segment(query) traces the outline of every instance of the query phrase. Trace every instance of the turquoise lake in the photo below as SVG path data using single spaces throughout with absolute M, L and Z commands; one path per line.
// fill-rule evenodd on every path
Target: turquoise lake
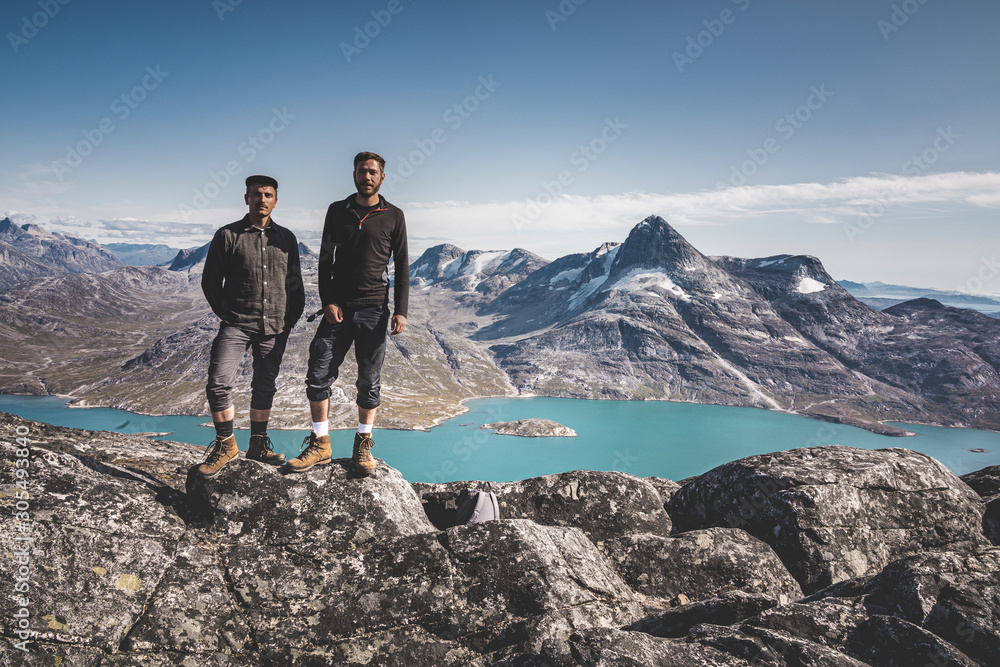
M 903 438 L 877 435 L 857 428 L 826 423 L 804 417 L 757 409 L 667 402 L 597 401 L 535 397 L 480 399 L 467 402 L 468 412 L 426 432 L 376 429 L 374 455 L 401 471 L 409 482 L 472 480 L 508 481 L 578 469 L 615 470 L 642 476 L 658 476 L 678 480 L 705 472 L 723 463 L 750 455 L 806 446 L 840 444 L 869 449 L 904 447 L 933 456 L 959 475 L 1000 463 L 1000 433 L 973 430 L 897 424 L 919 435 Z M 0 411 L 60 426 L 127 433 L 173 432 L 159 439 L 209 445 L 215 432 L 203 426 L 209 417 L 150 417 L 113 409 L 97 408 L 68 409 L 62 398 L 0 395 Z M 479 428 L 482 424 L 528 418 L 548 418 L 576 430 L 577 438 L 526 438 L 497 435 Z M 290 458 L 299 452 L 307 430 L 269 432 L 276 449 Z M 353 432 L 335 431 L 330 433 L 335 457 L 350 457 Z M 236 431 L 241 450 L 247 447 L 248 431 Z

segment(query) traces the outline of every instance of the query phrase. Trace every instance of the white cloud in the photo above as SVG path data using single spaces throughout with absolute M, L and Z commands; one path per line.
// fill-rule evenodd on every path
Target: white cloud
M 731 187 L 708 191 L 669 194 L 633 193 L 587 197 L 564 195 L 553 198 L 543 191 L 532 200 L 478 203 L 450 201 L 403 204 L 412 237 L 445 238 L 466 249 L 499 249 L 517 246 L 552 256 L 591 248 L 606 240 L 621 240 L 629 228 L 650 214 L 658 214 L 675 226 L 733 225 L 763 219 L 788 219 L 817 224 L 845 224 L 876 207 L 889 205 L 900 209 L 933 204 L 953 211 L 965 208 L 1000 208 L 1000 173 L 954 172 L 919 176 L 875 175 L 845 179 L 831 183 L 809 183 Z M 573 250 L 559 250 L 571 246 Z

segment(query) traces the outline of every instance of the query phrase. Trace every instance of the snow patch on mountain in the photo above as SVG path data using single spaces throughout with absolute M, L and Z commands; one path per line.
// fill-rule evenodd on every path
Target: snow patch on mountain
M 690 300 L 690 296 L 674 283 L 666 273 L 657 271 L 651 272 L 641 269 L 635 269 L 618 279 L 609 289 L 616 289 L 626 292 L 645 292 L 655 293 L 652 288 L 658 287 L 684 300 Z
M 803 277 L 798 284 L 797 291 L 802 294 L 809 294 L 824 291 L 828 285 L 809 277 Z

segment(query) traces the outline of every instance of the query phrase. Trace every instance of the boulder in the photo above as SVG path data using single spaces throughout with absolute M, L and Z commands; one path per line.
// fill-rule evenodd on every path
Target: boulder
M 956 553 L 928 553 L 911 556 L 892 563 L 865 585 L 864 605 L 874 613 L 897 617 L 932 633 L 942 640 L 956 647 L 971 658 L 985 664 L 995 663 L 1000 651 L 1000 548 L 993 547 L 974 554 Z M 890 625 L 889 629 L 902 626 Z
M 578 529 L 540 526 L 529 521 L 513 519 L 456 527 L 442 533 L 427 533 L 373 542 L 364 549 L 330 552 L 324 544 L 278 546 L 234 543 L 224 556 L 232 584 L 263 654 L 275 664 L 300 664 L 305 658 L 304 647 L 333 651 L 343 642 L 403 627 L 420 628 L 458 648 L 485 649 L 512 621 L 601 602 L 612 604 L 634 601 L 634 595 Z M 439 664 L 429 660 L 410 664 Z
M 679 638 L 687 635 L 690 629 L 699 624 L 732 625 L 750 617 L 756 616 L 761 612 L 776 606 L 777 602 L 769 596 L 737 590 L 724 593 L 704 600 L 682 605 L 649 615 L 623 629 L 644 632 L 655 636 Z M 782 605 L 782 609 L 791 605 Z
M 986 500 L 986 509 L 983 518 L 983 531 L 986 537 L 995 545 L 1000 545 L 1000 494 Z
M 648 482 L 654 486 L 659 494 L 665 509 L 667 504 L 674 494 L 681 488 L 682 484 L 669 479 L 652 476 L 643 478 Z
M 688 637 L 688 641 L 714 648 L 755 666 L 764 665 L 779 667 L 868 667 L 865 663 L 845 653 L 814 642 L 760 628 L 735 629 L 723 626 L 704 625 L 695 627 Z
M 765 543 L 742 530 L 729 528 L 713 528 L 687 532 L 674 537 L 645 534 L 631 535 L 607 541 L 604 548 L 609 560 L 635 592 L 668 600 L 683 595 L 690 600 L 703 600 L 734 589 L 762 595 L 783 604 L 803 597 L 800 587 L 771 548 Z
M 771 545 L 808 594 L 838 581 L 876 572 L 895 559 L 924 550 L 968 551 L 986 543 L 982 533 L 983 502 L 967 485 L 930 456 L 899 448 L 873 451 L 832 445 L 753 456 L 719 466 L 682 487 L 667 505 L 677 532 L 720 526 L 739 527 Z
M 960 478 L 983 498 L 986 498 L 1000 495 L 1000 465 L 983 468 L 983 469 L 963 475 Z
M 607 628 L 592 628 L 574 633 L 566 640 L 550 640 L 545 642 L 538 659 L 513 660 L 501 664 L 505 667 L 517 667 L 539 665 L 551 667 L 568 667 L 580 665 L 599 667 L 645 667 L 652 665 L 667 667 L 732 667 L 747 666 L 751 664 L 728 653 L 706 645 L 656 637 L 643 633 Z
M 980 667 L 980 663 L 975 662 L 952 645 L 917 625 L 897 617 L 876 615 L 861 624 L 848 643 L 848 649 L 855 655 L 869 664 L 887 667 L 910 667 L 920 665 L 930 665 L 934 667 Z
M 765 629 L 785 636 L 794 637 L 840 650 L 860 625 L 868 620 L 869 615 L 859 598 L 830 598 L 813 601 L 802 601 L 769 609 L 743 622 L 740 629 L 747 632 L 752 628 Z
M 986 505 L 982 526 L 985 536 L 995 545 L 1000 545 L 1000 466 L 992 466 L 964 475 L 960 478 L 982 497 Z
M 647 481 L 625 473 L 593 471 L 575 471 L 510 482 L 491 483 L 497 495 L 502 518 L 525 518 L 542 525 L 579 527 L 599 547 L 604 540 L 634 533 L 651 533 L 665 536 L 671 533 L 671 523 L 656 488 Z M 419 495 L 430 492 L 459 491 L 465 487 L 482 488 L 483 482 L 473 481 L 442 484 L 413 484 L 414 488 Z
M 204 479 L 192 471 L 187 480 L 187 495 L 202 507 L 209 522 L 225 541 L 261 544 L 325 543 L 329 548 L 352 549 L 369 542 L 434 531 L 435 527 L 429 522 L 414 491 L 398 471 L 381 462 L 373 475 L 357 476 L 350 459 L 334 459 L 330 465 L 317 466 L 304 473 L 281 474 L 283 470 L 241 457 L 227 465 L 214 479 Z
M 0 490 L 0 507 L 6 516 L 16 515 L 18 502 L 26 503 L 27 509 L 20 519 L 28 530 L 13 529 L 0 531 L 0 552 L 13 564 L 27 575 L 28 590 L 14 596 L 14 577 L 5 577 L 2 599 L 3 615 L 0 626 L 5 637 L 15 637 L 14 613 L 23 606 L 29 610 L 28 628 L 38 640 L 83 644 L 109 652 L 116 651 L 125 635 L 145 610 L 175 555 L 177 543 L 187 528 L 174 512 L 157 501 L 156 489 L 128 470 L 103 464 L 81 456 L 54 452 L 32 446 L 27 478 L 31 497 L 23 501 L 18 494 L 14 463 L 19 447 L 16 438 L 0 441 Z M 27 544 L 30 552 L 19 557 Z M 30 542 L 19 540 L 28 535 Z

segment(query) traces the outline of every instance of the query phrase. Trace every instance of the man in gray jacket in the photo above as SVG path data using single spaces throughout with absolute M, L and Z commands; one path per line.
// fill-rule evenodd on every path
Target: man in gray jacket
M 234 376 L 248 349 L 253 351 L 250 412 L 251 433 L 247 457 L 273 465 L 283 465 L 285 456 L 275 453 L 266 431 L 278 373 L 289 333 L 303 312 L 305 300 L 296 236 L 289 230 L 279 226 L 270 218 L 277 201 L 277 181 L 269 176 L 255 175 L 247 178 L 245 200 L 249 210 L 244 218 L 219 229 L 212 240 L 206 259 L 201 286 L 209 305 L 221 321 L 219 332 L 213 341 L 206 390 L 216 434 L 205 462 L 195 469 L 204 478 L 214 477 L 239 454 L 232 428 L 235 414 L 232 398 Z

